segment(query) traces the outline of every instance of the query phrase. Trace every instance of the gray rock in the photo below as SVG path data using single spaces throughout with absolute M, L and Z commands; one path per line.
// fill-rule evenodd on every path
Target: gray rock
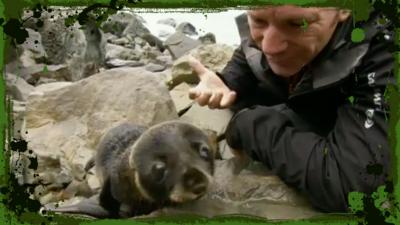
M 45 65 L 41 64 L 43 65 L 38 65 L 32 68 L 28 77 L 28 82 L 36 85 L 40 84 L 39 79 L 42 83 L 46 81 L 43 79 L 48 79 L 52 81 L 50 82 L 57 81 L 72 81 L 76 79 L 78 79 L 73 76 L 71 69 L 66 65 Z
M 126 37 L 121 37 L 123 38 L 119 38 L 111 40 L 108 42 L 116 45 L 119 45 L 124 46 L 129 44 L 130 42 L 130 40 Z
M 12 114 L 12 120 L 13 136 L 12 137 L 16 139 L 22 139 L 21 133 L 23 130 L 24 125 L 24 121 L 26 106 L 26 102 L 16 101 L 18 100 L 12 100 L 12 109 L 13 107 Z
M 164 52 L 165 48 L 165 47 L 161 40 L 155 36 L 149 33 L 148 33 L 141 36 L 149 45 L 153 47 L 157 47 L 157 48 L 160 52 Z
M 201 41 L 202 44 L 215 44 L 216 42 L 216 38 L 214 34 L 209 32 L 210 33 L 206 33 L 205 35 L 199 37 L 198 40 Z
M 48 57 L 48 64 L 61 64 L 65 62 L 68 53 L 72 53 L 71 51 L 77 50 L 84 51 L 84 46 L 82 49 L 82 41 L 76 40 L 76 36 L 78 31 L 77 32 L 77 27 L 73 27 L 67 28 L 64 23 L 64 19 L 51 20 L 45 18 L 43 19 L 44 25 L 39 31 L 42 37 L 42 43 Z M 71 45 L 66 46 L 66 39 L 75 39 L 75 40 L 70 42 Z M 82 35 L 81 39 L 84 39 L 84 35 Z
M 38 63 L 44 62 L 47 58 L 47 54 L 42 45 L 42 38 L 39 32 L 37 32 L 31 29 L 27 28 L 26 30 L 27 30 L 29 35 L 25 42 L 21 45 L 22 49 L 27 50 L 29 50 L 32 54 L 33 52 L 33 59 Z
M 166 19 L 161 19 L 156 22 L 156 23 L 161 24 L 169 25 L 170 26 L 174 28 L 175 28 L 177 24 L 175 20 L 176 19 L 170 18 L 164 18 Z
M 99 72 L 99 68 L 104 65 L 105 59 L 106 50 L 105 48 L 106 44 L 106 40 L 104 37 L 103 32 L 99 29 L 94 21 L 90 20 L 85 24 L 83 29 L 85 36 L 86 42 L 86 46 L 85 53 L 83 58 L 84 62 L 83 69 L 79 78 L 73 80 L 79 80 L 86 77 Z M 71 67 L 75 65 L 70 65 Z
M 135 67 L 144 66 L 144 63 L 140 61 L 127 60 L 117 59 L 111 59 L 107 61 L 106 62 L 105 64 L 107 68 L 124 67 Z
M 166 69 L 166 66 L 158 64 L 150 63 L 146 65 L 145 68 L 147 71 L 154 72 L 160 72 Z
M 39 85 L 35 87 L 34 91 L 30 93 L 30 95 L 37 96 L 49 95 L 48 94 L 48 92 L 50 92 L 58 90 L 69 86 L 73 84 L 73 82 L 56 82 L 52 83 L 48 83 Z
M 133 60 L 138 61 L 143 53 L 144 52 L 134 49 L 132 49 L 108 43 L 106 45 L 106 61 L 110 60 L 111 59 Z
M 7 94 L 13 98 L 14 99 L 20 101 L 26 101 L 29 94 L 34 90 L 33 86 L 29 84 L 23 79 L 22 78 L 10 73 L 6 73 L 5 76 L 6 84 L 6 88 Z
M 227 125 L 233 114 L 229 109 L 222 109 L 224 110 L 214 109 L 212 110 L 207 107 L 202 107 L 195 103 L 185 114 L 180 117 L 180 120 L 188 122 L 194 124 L 203 129 L 206 129 L 214 131 L 219 135 L 224 133 Z
M 142 57 L 141 55 L 141 60 L 142 60 L 146 63 L 157 63 L 157 58 L 162 55 L 162 54 L 158 48 L 156 47 L 152 47 L 148 45 L 142 48 L 143 52 Z
M 135 15 L 135 17 L 131 20 L 130 21 L 122 33 L 122 36 L 128 36 L 134 37 L 138 36 L 141 37 L 145 34 L 150 32 L 143 24 L 143 18 L 142 20 L 139 16 Z
M 185 83 L 181 83 L 181 84 L 177 86 L 172 90 L 171 89 L 170 94 L 175 106 L 178 113 L 179 115 L 184 110 L 186 110 L 192 106 L 193 102 L 188 96 L 188 91 L 192 87 Z
M 172 57 L 169 55 L 163 54 L 165 55 L 160 55 L 155 58 L 155 62 L 159 64 L 164 65 L 169 68 L 172 67 L 173 63 Z
M 193 39 L 180 32 L 176 32 L 167 39 L 164 43 L 164 44 L 167 48 L 174 60 L 180 57 L 189 51 L 193 49 L 201 44 L 201 42 Z
M 198 34 L 195 27 L 190 23 L 188 22 L 182 22 L 184 23 L 180 23 L 176 28 L 176 31 L 190 36 L 194 35 L 198 35 Z
M 119 37 L 113 34 L 109 33 L 104 33 L 104 37 L 107 41 L 109 43 L 113 43 L 113 41 L 119 39 Z
M 101 26 L 104 33 L 110 33 L 117 36 L 117 37 L 121 37 L 125 29 L 131 21 L 135 20 L 138 18 L 133 13 L 122 11 L 123 12 L 118 12 L 108 17 L 108 19 L 104 22 L 103 22 Z

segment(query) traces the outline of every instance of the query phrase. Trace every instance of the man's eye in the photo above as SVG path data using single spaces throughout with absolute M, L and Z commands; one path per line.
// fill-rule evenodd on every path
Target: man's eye
M 251 24 L 256 27 L 261 27 L 266 25 L 267 23 L 266 21 L 258 19 L 252 19 L 252 23 Z
M 302 27 L 306 25 L 307 23 L 307 21 L 305 20 L 292 20 L 294 21 L 289 21 L 289 25 L 295 27 Z

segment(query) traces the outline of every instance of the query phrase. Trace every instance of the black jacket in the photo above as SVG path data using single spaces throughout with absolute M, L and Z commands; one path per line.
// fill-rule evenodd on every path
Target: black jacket
M 231 60 L 220 75 L 228 87 L 237 92 L 237 100 L 232 108 L 236 113 L 229 124 L 226 133 L 227 142 L 232 148 L 246 151 L 253 159 L 261 161 L 287 183 L 296 187 L 308 194 L 313 205 L 320 209 L 328 211 L 346 211 L 348 207 L 347 193 L 354 191 L 370 193 L 385 182 L 390 170 L 390 147 L 388 143 L 388 127 L 389 109 L 386 99 L 388 87 L 396 84 L 394 77 L 394 58 L 389 48 L 394 44 L 392 27 L 389 22 L 379 23 L 378 15 L 372 14 L 367 22 L 359 24 L 365 31 L 365 40 L 357 44 L 351 41 L 351 33 L 354 28 L 352 18 L 339 25 L 327 46 L 310 64 L 301 71 L 302 77 L 295 87 L 292 93 L 288 92 L 288 83 L 273 73 L 269 68 L 265 58 L 261 58 L 260 64 L 264 69 L 262 76 L 255 74 L 247 56 L 245 48 L 251 48 L 251 41 L 244 40 L 241 45 L 234 53 Z

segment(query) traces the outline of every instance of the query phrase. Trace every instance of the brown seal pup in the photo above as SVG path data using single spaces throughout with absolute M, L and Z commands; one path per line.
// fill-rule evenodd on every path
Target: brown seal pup
M 102 186 L 97 205 L 92 202 L 79 204 L 74 208 L 56 209 L 51 211 L 76 213 L 85 214 L 102 218 L 106 217 L 123 218 L 146 214 L 164 206 L 191 201 L 199 198 L 205 194 L 214 172 L 214 150 L 207 135 L 200 129 L 190 124 L 177 121 L 169 121 L 147 128 L 130 124 L 123 124 L 112 129 L 102 138 L 94 161 L 96 172 L 100 179 Z

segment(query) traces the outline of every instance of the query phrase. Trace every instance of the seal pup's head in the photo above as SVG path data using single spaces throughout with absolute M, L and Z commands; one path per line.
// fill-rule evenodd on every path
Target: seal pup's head
M 145 131 L 139 138 L 132 147 L 129 160 L 130 167 L 135 170 L 135 181 L 136 185 L 143 196 L 150 201 L 180 203 L 191 201 L 199 198 L 205 194 L 210 183 L 214 172 L 214 155 L 215 149 L 212 149 L 212 145 L 205 132 L 190 124 L 177 121 L 168 121 L 154 126 Z

